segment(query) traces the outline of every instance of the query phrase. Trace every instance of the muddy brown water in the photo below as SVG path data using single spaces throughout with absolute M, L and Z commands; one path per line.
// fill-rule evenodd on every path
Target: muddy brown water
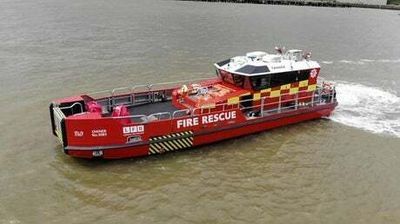
M 263 5 L 161 1 L 92 1 L 63 0 L 49 1 L 6 0 L 1 2 L 0 17 L 0 223 L 349 223 L 400 223 L 400 79 L 400 20 L 396 12 L 387 10 L 299 7 Z M 143 158 L 112 161 L 89 161 L 70 158 L 62 153 L 60 145 L 51 133 L 48 112 L 48 103 L 55 98 L 129 85 L 214 76 L 212 63 L 233 56 L 256 50 L 272 51 L 274 46 L 311 50 L 314 58 L 321 63 L 323 77 L 337 82 L 340 105 L 332 118 L 307 122 L 180 152 Z

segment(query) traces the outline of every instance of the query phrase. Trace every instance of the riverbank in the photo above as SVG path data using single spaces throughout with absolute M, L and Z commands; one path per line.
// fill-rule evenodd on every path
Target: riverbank
M 396 5 L 400 6 L 400 0 L 388 0 L 387 3 L 389 5 Z
M 400 10 L 400 5 L 370 5 L 358 3 L 345 3 L 333 1 L 311 1 L 291 0 L 179 0 L 182 1 L 191 1 L 214 2 L 218 2 L 241 3 L 261 4 L 278 5 L 288 5 L 303 6 L 326 7 L 335 7 L 350 8 L 352 7 L 361 8 L 386 9 L 391 10 Z

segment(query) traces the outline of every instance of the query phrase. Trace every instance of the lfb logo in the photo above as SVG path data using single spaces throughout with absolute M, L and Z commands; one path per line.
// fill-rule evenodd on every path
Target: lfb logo
M 137 125 L 135 126 L 123 127 L 123 134 L 139 134 L 144 133 L 144 125 Z
M 314 79 L 314 77 L 315 79 L 318 73 L 317 69 L 312 69 L 310 73 L 310 77 Z

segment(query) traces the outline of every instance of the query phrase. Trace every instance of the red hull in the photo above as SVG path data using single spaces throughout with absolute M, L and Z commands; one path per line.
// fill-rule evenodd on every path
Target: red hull
M 104 92 L 102 96 L 95 94 L 70 97 L 57 100 L 50 105 L 50 112 L 53 134 L 60 138 L 65 153 L 73 157 L 114 159 L 143 156 L 181 150 L 227 139 L 264 131 L 273 128 L 328 116 L 337 105 L 335 88 L 327 84 L 318 85 L 317 81 L 320 69 L 318 64 L 305 59 L 295 60 L 289 55 L 270 55 L 262 60 L 254 60 L 253 55 L 261 52 L 254 52 L 246 56 L 251 63 L 232 73 L 223 69 L 231 69 L 230 63 L 236 64 L 235 59 L 216 64 L 218 78 L 180 84 L 169 83 L 119 88 Z M 272 64 L 268 67 L 264 62 L 272 58 L 286 61 L 279 66 Z M 299 53 L 298 49 L 288 53 Z M 275 72 L 269 72 L 268 68 L 275 70 Z M 254 63 L 260 64 L 257 68 Z
M 224 122 L 217 123 L 212 127 L 199 127 L 191 129 L 187 128 L 183 131 L 188 131 L 192 133 L 191 137 L 186 138 L 191 140 L 190 148 L 232 138 L 242 136 L 267 130 L 278 127 L 329 116 L 336 106 L 335 102 L 307 108 L 307 107 L 295 110 L 284 112 L 250 120 L 244 120 L 242 117 L 238 116 L 235 123 L 231 124 Z M 123 158 L 144 156 L 152 154 L 156 154 L 188 148 L 183 140 L 172 140 L 168 143 L 152 140 L 151 136 L 147 135 L 143 136 L 144 140 L 137 144 L 132 145 L 124 144 L 112 144 L 101 146 L 90 146 L 91 142 L 85 146 L 75 147 L 71 144 L 65 148 L 65 153 L 73 157 L 88 158 L 92 158 L 96 155 L 106 159 L 118 159 Z M 176 126 L 171 125 L 174 120 L 157 122 L 155 126 L 146 127 L 153 135 L 165 135 L 176 132 Z

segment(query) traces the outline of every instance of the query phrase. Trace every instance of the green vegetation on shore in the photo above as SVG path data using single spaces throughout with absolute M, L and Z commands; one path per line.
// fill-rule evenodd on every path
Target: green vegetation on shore
M 389 4 L 400 5 L 400 0 L 388 0 L 387 4 Z

